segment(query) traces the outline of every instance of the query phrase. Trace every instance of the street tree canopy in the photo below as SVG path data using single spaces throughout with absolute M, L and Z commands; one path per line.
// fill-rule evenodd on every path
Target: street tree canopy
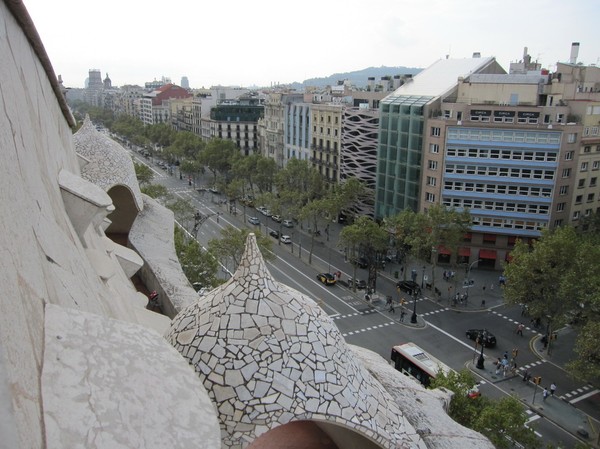
M 497 448 L 508 448 L 513 447 L 513 440 L 525 447 L 532 449 L 540 447 L 540 442 L 532 428 L 524 426 L 529 419 L 520 402 L 517 398 L 510 396 L 499 399 L 493 399 L 483 396 L 472 398 L 468 395 L 469 390 L 474 387 L 476 383 L 473 374 L 466 369 L 459 372 L 451 371 L 449 373 L 439 372 L 430 384 L 431 388 L 446 388 L 454 393 L 449 408 L 448 415 L 461 425 L 477 431 L 488 437 Z
M 567 324 L 571 324 L 579 330 L 578 338 L 575 347 L 576 358 L 567 367 L 575 377 L 590 381 L 600 378 L 600 347 L 598 343 L 600 335 L 600 276 L 597 269 L 597 262 L 600 255 L 600 248 L 597 235 L 581 233 L 571 226 L 564 226 L 552 230 L 544 231 L 539 239 L 533 241 L 530 245 L 522 241 L 517 242 L 511 254 L 512 260 L 505 267 L 506 284 L 504 288 L 505 301 L 510 304 L 522 304 L 527 307 L 530 317 L 543 319 L 547 324 L 549 337 L 557 329 Z

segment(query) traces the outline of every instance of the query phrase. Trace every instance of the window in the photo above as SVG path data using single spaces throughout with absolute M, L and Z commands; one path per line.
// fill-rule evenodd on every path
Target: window
M 565 168 L 564 170 L 563 168 L 562 174 L 562 178 L 568 178 L 570 175 L 570 168 Z
M 565 160 L 571 160 L 573 159 L 574 151 L 569 151 L 565 153 Z
M 564 211 L 565 207 L 565 204 L 567 203 L 561 202 L 563 203 L 558 203 L 556 209 L 557 213 L 558 212 Z
M 435 154 L 439 153 L 439 145 L 437 144 L 430 144 L 430 153 L 434 153 Z
M 559 227 L 563 225 L 563 220 L 561 219 L 557 219 L 556 221 L 555 219 L 554 225 L 555 227 Z
M 441 136 L 441 129 L 438 127 L 432 127 L 431 130 L 431 135 L 437 137 Z
M 578 220 L 580 217 L 580 211 L 576 211 L 573 214 L 573 218 L 571 219 L 575 220 Z
M 578 184 L 578 188 L 582 188 L 585 187 L 585 179 L 579 179 Z
M 437 178 L 428 176 L 427 179 L 427 185 L 432 186 L 436 186 L 436 182 Z
M 584 146 L 584 153 L 590 153 L 591 151 L 591 146 L 587 145 L 588 146 Z
M 590 180 L 590 187 L 595 187 L 597 184 L 597 179 L 596 177 L 592 177 Z
M 438 161 L 429 160 L 428 163 L 428 168 L 432 170 L 437 170 Z
M 575 200 L 575 204 L 580 204 L 582 203 L 582 199 L 583 195 L 577 195 Z
M 593 193 L 589 193 L 591 194 L 588 194 L 587 198 L 587 202 L 593 202 L 594 200 L 595 194 Z
M 588 162 L 582 162 L 580 167 L 580 171 L 587 171 L 588 169 Z
M 575 143 L 577 139 L 577 134 L 575 133 L 569 133 L 567 136 L 567 143 Z
M 598 170 L 600 167 L 600 161 L 593 161 L 592 166 L 592 170 Z
M 431 203 L 435 202 L 435 195 L 433 193 L 427 192 L 426 195 L 426 201 Z

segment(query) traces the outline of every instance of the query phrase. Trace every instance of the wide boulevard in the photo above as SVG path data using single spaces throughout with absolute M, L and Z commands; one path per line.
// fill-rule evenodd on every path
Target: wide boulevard
M 273 238 L 273 250 L 277 257 L 269 266 L 272 275 L 278 280 L 313 298 L 333 320 L 348 343 L 368 348 L 389 360 L 392 345 L 412 341 L 455 370 L 470 369 L 479 381 L 482 394 L 497 398 L 513 394 L 519 397 L 529 417 L 528 423 L 545 442 L 564 448 L 573 448 L 577 442 L 598 438 L 592 432 L 587 440 L 576 432 L 578 427 L 590 428 L 597 433 L 600 414 L 600 392 L 590 385 L 570 378 L 564 369 L 565 359 L 546 357 L 534 346 L 544 329 L 533 329 L 528 318 L 521 317 L 521 307 L 504 305 L 499 288 L 493 289 L 499 273 L 473 270 L 472 277 L 476 281 L 467 306 L 451 306 L 440 274 L 436 274 L 436 285 L 441 285 L 443 294 L 439 300 L 428 292 L 415 303 L 396 290 L 396 273 L 400 266 L 389 265 L 378 277 L 376 294 L 371 302 L 364 301 L 364 292 L 352 292 L 344 281 L 355 274 L 355 269 L 345 258 L 343 248 L 337 247 L 340 224 L 332 223 L 328 231 L 313 242 L 313 256 L 309 265 L 310 236 L 298 228 L 282 228 L 283 233 L 292 237 L 292 244 L 282 244 Z M 169 170 L 160 167 L 135 151 L 130 151 L 136 162 L 149 165 L 156 174 L 153 182 L 165 185 L 172 194 L 188 201 L 204 216 L 211 215 L 199 228 L 196 237 L 203 247 L 211 239 L 220 237 L 220 231 L 227 226 L 260 230 L 265 233 L 272 229 L 280 230 L 280 225 L 252 208 L 231 210 L 220 195 L 200 188 L 209 186 L 209 175 L 195 183 L 180 175 L 176 167 Z M 523 369 L 528 369 L 534 376 L 542 376 L 542 386 L 555 382 L 558 387 L 556 397 L 548 400 L 561 401 L 573 408 L 568 417 L 557 418 L 543 412 L 541 392 L 530 383 L 522 382 Z M 498 346 L 484 350 L 485 370 L 477 370 L 475 362 L 480 353 L 464 333 L 470 328 L 488 329 L 497 337 Z M 518 375 L 505 378 L 501 374 L 495 375 L 493 362 L 506 351 L 512 356 L 512 349 L 517 349 Z M 319 272 L 341 272 L 340 283 L 326 287 L 315 278 Z M 555 350 L 573 342 L 574 332 L 567 328 L 559 332 L 560 337 L 553 343 Z M 418 282 L 422 282 L 426 271 L 430 274 L 431 266 L 415 266 L 418 273 Z M 384 300 L 390 294 L 396 302 L 395 313 L 388 310 Z M 400 298 L 406 298 L 404 321 L 400 319 Z M 522 337 L 515 332 L 517 324 L 521 321 L 526 325 Z M 589 422 L 580 424 L 572 422 L 579 412 Z M 366 280 L 367 271 L 356 268 L 356 278 Z M 222 267 L 221 276 L 226 277 L 235 267 Z M 252 216 L 259 217 L 260 225 L 251 225 L 248 220 Z M 417 324 L 410 322 L 415 306 L 417 313 Z

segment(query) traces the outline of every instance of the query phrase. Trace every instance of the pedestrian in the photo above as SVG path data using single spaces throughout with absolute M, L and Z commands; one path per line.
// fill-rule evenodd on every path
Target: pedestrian
M 392 303 L 392 297 L 388 295 L 386 298 L 386 305 L 391 305 Z
M 554 394 L 556 390 L 557 387 L 555 383 L 553 382 L 550 387 L 550 392 L 551 396 L 554 396 Z
M 364 297 L 365 301 L 370 302 L 370 297 L 368 293 L 365 293 Z
M 485 284 L 482 288 L 483 292 L 484 295 L 485 293 L 486 288 Z
M 490 288 L 492 290 L 494 290 L 494 283 L 491 283 Z
M 388 311 L 392 313 L 395 313 L 395 309 L 392 301 L 390 301 L 390 306 Z
M 495 363 L 496 367 L 495 374 L 498 375 L 502 367 L 502 362 L 500 358 L 499 357 Z
M 516 333 L 521 336 L 523 336 L 523 332 L 524 326 L 522 323 L 519 323 L 519 325 L 517 327 Z
M 523 375 L 523 382 L 527 382 L 530 379 L 531 375 L 528 370 L 525 370 L 524 374 Z
M 401 310 L 400 319 L 401 322 L 405 321 L 404 320 L 404 319 L 406 312 L 403 310 Z
M 549 394 L 548 390 L 545 386 L 543 392 L 543 401 L 545 402 Z
M 484 308 L 486 304 L 486 301 L 484 297 L 481 302 L 481 307 Z

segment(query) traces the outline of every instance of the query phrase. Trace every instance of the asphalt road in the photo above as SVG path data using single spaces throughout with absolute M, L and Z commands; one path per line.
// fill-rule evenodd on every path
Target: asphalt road
M 397 292 L 391 266 L 378 280 L 377 293 L 384 297 L 390 294 L 397 302 L 402 296 L 408 300 L 404 322 L 400 322 L 400 306 L 396 305 L 396 313 L 391 313 L 381 304 L 364 302 L 362 292 L 355 292 L 343 287 L 342 281 L 333 286 L 325 286 L 316 280 L 317 273 L 325 271 L 342 273 L 341 280 L 353 277 L 367 280 L 366 270 L 356 269 L 345 260 L 343 248 L 336 247 L 335 235 L 329 242 L 323 238 L 314 240 L 301 230 L 282 228 L 282 232 L 291 236 L 293 243 L 287 245 L 274 243 L 273 249 L 278 258 L 276 262 L 269 264 L 270 271 L 276 279 L 315 299 L 333 320 L 348 343 L 364 347 L 374 351 L 389 361 L 392 346 L 404 342 L 413 341 L 455 370 L 461 370 L 473 363 L 478 355 L 473 342 L 465 337 L 465 331 L 470 328 L 486 328 L 496 336 L 499 345 L 484 350 L 486 369 L 492 370 L 492 362 L 506 351 L 511 354 L 513 349 L 518 349 L 517 362 L 521 372 L 525 368 L 544 379 L 543 383 L 556 382 L 564 394 L 574 394 L 567 399 L 593 418 L 600 419 L 600 393 L 583 389 L 584 383 L 570 378 L 560 364 L 543 359 L 533 350 L 532 342 L 541 332 L 526 326 L 523 337 L 516 334 L 516 324 L 524 319 L 518 306 L 505 306 L 501 300 L 496 304 L 488 304 L 488 308 L 452 308 L 445 299 L 438 301 L 420 297 L 416 304 L 419 326 L 409 325 L 414 304 L 411 298 Z M 221 196 L 207 192 L 199 192 L 184 179 L 180 180 L 177 172 L 170 174 L 132 151 L 132 155 L 140 162 L 148 164 L 155 172 L 155 181 L 163 184 L 176 196 L 188 200 L 203 214 L 214 214 L 199 228 L 197 239 L 204 247 L 211 238 L 219 238 L 221 229 L 228 226 L 258 229 L 267 234 L 270 229 L 280 230 L 280 225 L 252 208 L 238 209 L 235 215 L 230 212 L 226 204 L 220 204 Z M 524 407 L 530 417 L 529 422 L 544 442 L 565 448 L 573 448 L 578 440 L 559 425 L 537 414 L 533 407 Z M 495 397 L 517 394 L 526 406 L 533 399 L 523 394 L 520 378 L 488 382 L 482 377 L 480 389 L 484 395 Z M 261 225 L 250 225 L 246 219 L 250 216 L 258 217 Z M 222 276 L 226 278 L 235 267 L 223 267 Z M 308 262 L 311 242 L 313 255 L 310 266 Z M 480 301 L 474 295 L 472 301 Z

